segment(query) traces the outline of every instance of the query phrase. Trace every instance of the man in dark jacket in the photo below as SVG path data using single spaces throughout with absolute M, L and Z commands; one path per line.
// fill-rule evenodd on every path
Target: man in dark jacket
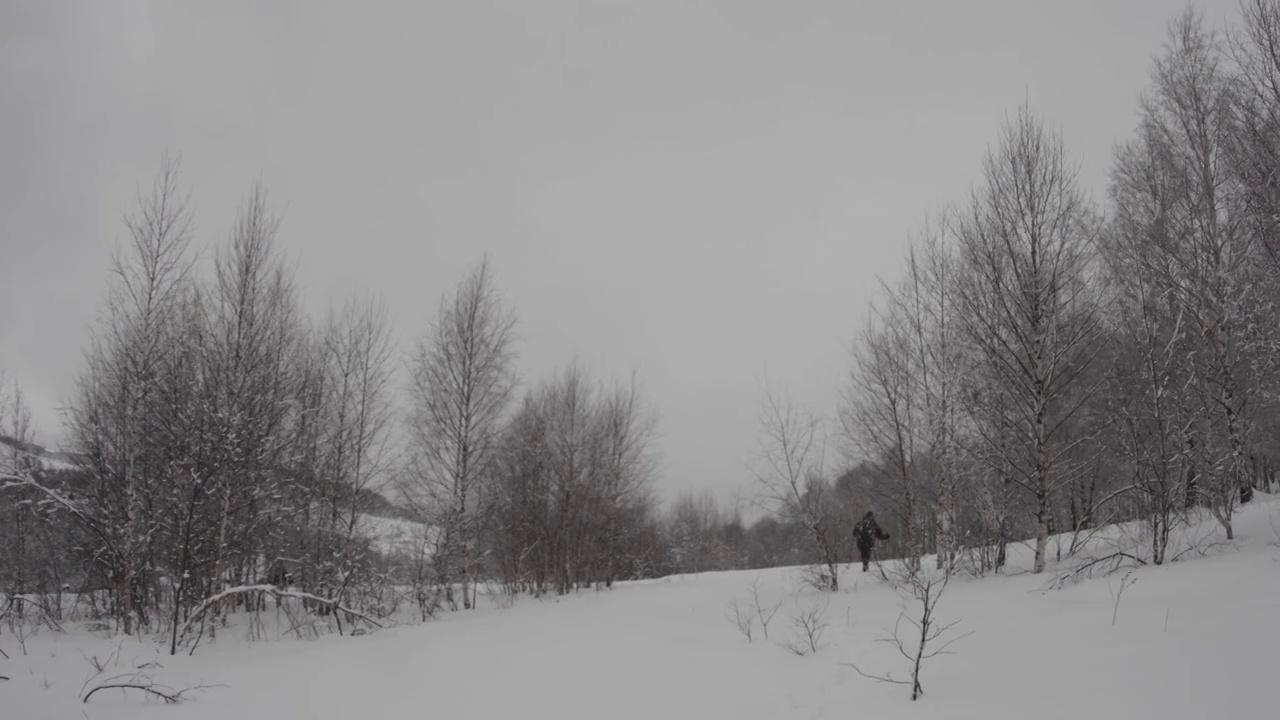
M 853 533 L 856 544 L 862 560 L 864 572 L 868 571 L 876 540 L 888 540 L 890 536 L 883 531 L 875 520 L 872 511 L 868 511 L 854 528 Z

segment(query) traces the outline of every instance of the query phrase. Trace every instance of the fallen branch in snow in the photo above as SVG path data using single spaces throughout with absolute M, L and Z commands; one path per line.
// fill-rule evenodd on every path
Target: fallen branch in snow
M 91 657 L 81 654 L 94 670 L 87 678 L 80 689 L 82 703 L 87 704 L 93 695 L 103 690 L 115 689 L 140 691 L 146 695 L 160 698 L 167 704 L 176 704 L 187 699 L 186 695 L 195 691 L 226 686 L 200 685 L 179 689 L 175 689 L 155 683 L 151 671 L 161 666 L 157 663 L 149 662 L 135 665 L 132 671 L 126 672 L 109 677 L 90 688 L 90 684 L 105 674 L 108 667 L 119 667 L 123 645 L 123 639 L 104 662 L 95 655 Z
M 273 596 L 278 602 L 284 598 L 292 598 L 320 603 L 327 606 L 335 613 L 341 612 L 364 621 L 373 627 L 382 628 L 381 624 L 366 615 L 341 604 L 335 599 L 326 598 L 307 592 L 291 590 L 283 590 L 272 585 L 247 585 L 228 589 L 207 598 L 194 610 L 179 635 L 178 645 L 185 645 L 187 636 L 193 625 L 204 620 L 206 611 L 215 604 L 232 596 L 257 592 Z
M 200 685 L 177 690 L 156 684 L 147 676 L 138 674 L 116 676 L 94 687 L 84 694 L 82 698 L 82 703 L 87 704 L 92 696 L 100 691 L 114 689 L 140 691 L 148 695 L 160 698 L 167 704 L 177 704 L 187 699 L 185 696 L 189 693 L 221 686 Z
M 147 685 L 127 683 L 110 683 L 97 686 L 92 689 L 83 697 L 82 702 L 87 704 L 92 695 L 101 690 L 110 689 L 136 689 L 159 697 L 166 701 L 166 703 L 175 704 L 181 701 L 181 691 L 173 694 L 168 694 Z
M 1204 557 L 1220 547 L 1232 545 L 1231 543 L 1223 541 L 1205 542 L 1205 538 L 1201 538 L 1200 541 L 1193 541 L 1185 548 L 1172 557 L 1169 562 L 1174 563 L 1180 561 L 1182 557 L 1190 553 L 1194 553 L 1198 557 Z
M 1144 566 L 1148 563 L 1141 558 L 1126 552 L 1118 551 L 1108 555 L 1089 559 L 1079 565 L 1071 571 L 1058 576 L 1051 581 L 1049 587 L 1053 589 L 1060 589 L 1068 583 L 1078 581 L 1084 577 L 1092 577 L 1094 568 L 1111 563 L 1111 567 L 1104 574 L 1110 575 L 1123 567 L 1126 560 L 1133 562 L 1140 566 Z
M 99 659 L 97 655 L 89 656 L 85 654 L 83 650 L 78 650 L 84 660 L 93 668 L 93 672 L 86 678 L 80 689 L 80 694 L 83 696 L 90 684 L 96 679 L 104 674 L 108 666 L 114 666 L 118 667 L 124 640 L 122 639 L 105 661 Z
M 176 691 L 172 690 L 164 691 L 157 689 L 157 686 L 149 684 L 125 682 L 118 683 L 105 683 L 94 687 L 82 698 L 82 702 L 87 704 L 92 696 L 99 691 L 111 689 L 128 689 L 139 690 L 162 699 L 168 704 L 176 704 L 186 699 L 182 696 L 189 691 L 204 688 L 188 688 Z
M 902 685 L 910 685 L 913 681 L 905 680 L 892 679 L 891 672 L 883 676 L 875 675 L 864 672 L 853 663 L 840 663 L 843 665 L 852 668 L 860 675 L 865 678 L 877 681 L 877 682 Z

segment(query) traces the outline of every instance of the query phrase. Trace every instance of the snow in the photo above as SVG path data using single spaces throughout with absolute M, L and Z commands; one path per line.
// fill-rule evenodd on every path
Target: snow
M 400 554 L 414 557 L 423 546 L 426 526 L 412 521 L 396 518 L 390 518 L 366 514 L 360 514 L 357 521 L 357 532 L 372 539 L 373 547 L 381 553 L 388 555 Z M 428 541 L 426 550 L 429 555 L 433 545 Z
M 60 457 L 47 455 L 38 457 L 41 468 L 48 471 L 67 471 L 79 469 L 81 466 L 72 461 Z
M 1279 503 L 1267 498 L 1244 507 L 1236 519 L 1236 539 L 1162 567 L 1134 569 L 1113 623 L 1113 597 L 1127 570 L 1051 589 L 1051 576 L 1018 572 L 1031 564 L 1027 547 L 1015 549 L 1009 575 L 952 581 L 937 610 L 941 622 L 960 621 L 954 632 L 970 634 L 923 668 L 924 697 L 913 705 L 907 687 L 865 680 L 844 663 L 854 663 L 867 672 L 906 677 L 907 663 L 880 639 L 894 625 L 901 598 L 877 576 L 846 565 L 841 593 L 797 590 L 798 568 L 707 574 L 619 586 L 541 601 L 524 597 L 507 610 L 487 599 L 476 612 L 445 613 L 433 623 L 397 627 L 358 637 L 325 636 L 309 642 L 286 638 L 247 643 L 244 622 L 221 632 L 215 645 L 202 645 L 193 656 L 168 657 L 156 643 L 104 639 L 77 627 L 27 638 L 25 656 L 7 627 L 0 635 L 0 676 L 0 714 L 5 718 L 304 718 L 319 720 L 372 717 L 743 718 L 1026 718 L 1139 717 L 1148 718 L 1266 717 L 1280 701 L 1275 653 L 1280 644 Z M 217 685 L 173 706 L 114 690 L 97 693 L 86 706 L 78 701 L 93 657 L 106 658 L 119 646 L 116 674 L 155 661 L 155 681 L 173 687 Z M 757 579 L 769 600 L 784 602 L 765 640 L 758 631 L 750 644 L 726 616 L 726 603 L 749 599 L 748 584 Z M 818 653 L 798 657 L 779 646 L 794 636 L 788 620 L 802 608 L 827 599 L 829 625 Z M 1113 532 L 1097 540 L 1096 553 L 1125 539 Z M 1221 536 L 1208 521 L 1195 532 Z

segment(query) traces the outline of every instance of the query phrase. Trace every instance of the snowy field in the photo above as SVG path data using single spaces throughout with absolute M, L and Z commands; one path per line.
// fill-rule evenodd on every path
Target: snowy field
M 327 719 L 434 717 L 503 718 L 982 718 L 1151 718 L 1270 717 L 1280 705 L 1280 548 L 1280 504 L 1266 496 L 1237 515 L 1237 540 L 1183 555 L 1175 564 L 1121 571 L 1052 589 L 1047 586 L 1069 563 L 1040 577 L 1018 572 L 1031 561 L 1026 548 L 1017 548 L 1009 575 L 952 581 L 938 608 L 940 622 L 960 621 L 953 634 L 972 633 L 923 666 L 924 697 L 913 705 L 907 687 L 866 680 L 851 669 L 906 678 L 907 664 L 894 648 L 881 642 L 900 612 L 901 597 L 877 575 L 846 566 L 841 593 L 797 590 L 799 571 L 787 569 L 688 576 L 541 601 L 525 598 L 505 610 L 488 600 L 475 612 L 444 613 L 438 622 L 392 628 L 363 636 L 245 643 L 246 626 L 237 623 L 190 656 L 168 657 L 158 643 L 108 640 L 71 626 L 65 635 L 43 632 L 25 640 L 26 655 L 7 628 L 0 636 L 0 676 L 0 718 L 290 718 Z M 134 691 L 106 690 L 81 703 L 95 658 L 105 668 L 90 684 L 143 671 L 172 689 L 209 685 L 180 704 L 166 705 Z M 766 604 L 783 602 L 765 640 L 758 626 L 750 643 L 725 610 L 733 601 L 750 602 L 750 583 L 758 579 Z M 819 651 L 799 656 L 782 647 L 798 639 L 790 618 L 827 601 Z M 1207 523 L 1188 534 L 1204 548 L 1216 531 Z M 1118 608 L 1112 598 L 1125 582 Z

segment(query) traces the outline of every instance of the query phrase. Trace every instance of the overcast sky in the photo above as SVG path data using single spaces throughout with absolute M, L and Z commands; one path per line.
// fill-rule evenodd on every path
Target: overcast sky
M 894 275 L 904 243 L 941 205 L 964 197 L 1003 118 L 1024 99 L 1061 127 L 1091 192 L 1101 199 L 1112 144 L 1130 131 L 1151 55 L 1159 50 L 1167 23 L 1184 4 L 1170 0 L 773 0 L 578 2 L 559 0 L 419 2 L 14 2 L 0 4 L 0 365 L 21 380 L 35 406 L 43 440 L 56 442 L 62 429 L 55 409 L 68 394 L 106 278 L 108 248 L 122 237 L 120 217 L 168 148 L 181 154 L 201 244 L 222 241 L 248 184 L 261 175 L 283 220 L 279 241 L 297 260 L 305 300 L 316 313 L 347 292 L 373 289 L 386 296 L 403 347 L 421 331 L 444 292 L 487 250 L 504 293 L 520 312 L 520 371 L 537 380 L 577 356 L 600 378 L 637 371 L 662 415 L 663 491 L 712 489 L 723 494 L 746 481 L 740 462 L 754 449 L 759 381 L 763 374 L 820 413 L 834 413 L 851 339 L 881 276 Z M 1198 3 L 1215 23 L 1237 14 L 1234 0 Z

